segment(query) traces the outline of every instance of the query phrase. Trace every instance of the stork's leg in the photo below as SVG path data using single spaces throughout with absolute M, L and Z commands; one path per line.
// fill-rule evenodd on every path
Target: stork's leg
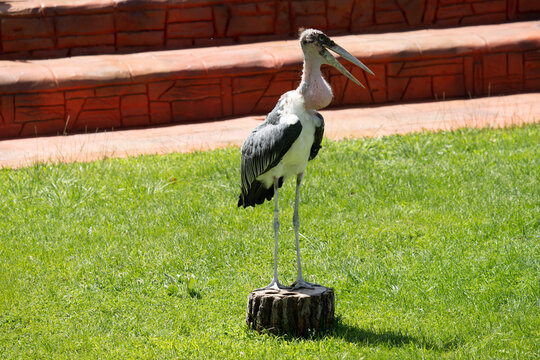
M 297 278 L 293 285 L 293 289 L 297 289 L 304 288 L 313 289 L 316 284 L 307 283 L 303 278 L 301 266 L 300 250 L 299 241 L 299 206 L 300 194 L 301 182 L 303 178 L 303 172 L 297 175 L 296 191 L 294 208 L 293 219 L 293 226 L 295 234 L 296 245 L 297 259 Z
M 281 285 L 278 280 L 277 266 L 278 262 L 278 236 L 280 224 L 279 223 L 279 216 L 278 197 L 279 179 L 274 177 L 274 194 L 275 198 L 274 217 L 274 221 L 273 223 L 275 239 L 274 256 L 274 266 L 273 279 L 271 283 L 265 287 L 258 290 L 271 289 L 282 289 L 286 286 Z

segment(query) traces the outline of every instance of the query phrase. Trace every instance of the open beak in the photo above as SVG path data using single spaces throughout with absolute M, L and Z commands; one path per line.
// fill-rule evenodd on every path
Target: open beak
M 365 65 L 347 51 L 338 45 L 331 41 L 331 45 L 324 46 L 327 48 L 340 55 L 345 59 L 364 70 L 374 76 L 374 73 Z M 351 80 L 363 88 L 366 87 L 361 83 L 328 51 L 325 48 L 322 54 L 328 64 L 334 67 L 338 70 L 344 75 Z

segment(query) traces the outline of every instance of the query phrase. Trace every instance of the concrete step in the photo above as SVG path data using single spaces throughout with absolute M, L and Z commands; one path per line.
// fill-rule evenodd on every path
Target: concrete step
M 145 129 L 121 130 L 113 132 L 31 138 L 0 141 L 0 168 L 5 167 L 15 168 L 45 162 L 65 162 L 98 160 L 114 157 L 136 156 L 142 154 L 159 154 L 197 151 L 240 145 L 255 126 L 262 122 L 263 116 L 248 116 L 208 123 L 190 124 L 182 124 Z M 382 136 L 407 132 L 450 130 L 465 127 L 473 128 L 517 126 L 528 123 L 540 123 L 540 93 L 522 94 L 466 100 L 456 100 L 420 103 L 331 109 L 322 111 L 325 121 L 325 136 L 335 140 L 346 138 Z
M 272 108 L 281 94 L 296 87 L 301 73 L 302 55 L 298 41 L 294 40 L 229 46 L 118 55 L 100 55 L 48 60 L 14 61 L 0 61 L 0 138 L 33 136 L 69 132 L 92 132 L 98 129 L 121 128 L 183 122 L 197 122 L 249 114 L 264 114 Z M 451 98 L 477 97 L 540 90 L 540 21 L 382 34 L 341 36 L 333 39 L 372 68 L 376 76 L 369 76 L 345 63 L 355 76 L 368 86 L 366 91 L 351 83 L 335 69 L 326 67 L 324 71 L 334 90 L 333 106 L 371 104 Z
M 314 27 L 325 31 L 332 35 L 420 29 L 425 28 L 476 25 L 540 19 L 540 2 L 536 0 L 379 0 L 372 1 L 350 0 L 331 1 L 325 0 L 232 0 L 77 0 L 9 0 L 0 2 L 0 59 L 29 59 L 134 52 L 225 45 L 292 38 L 296 36 L 299 27 Z

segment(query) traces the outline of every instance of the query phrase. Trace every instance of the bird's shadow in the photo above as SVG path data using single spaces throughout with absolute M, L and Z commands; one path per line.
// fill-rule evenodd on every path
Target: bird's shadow
M 415 337 L 396 331 L 389 330 L 385 331 L 376 331 L 358 327 L 345 323 L 342 318 L 338 316 L 335 321 L 333 327 L 326 332 L 322 332 L 311 334 L 310 338 L 314 340 L 321 339 L 329 337 L 340 338 L 347 342 L 363 346 L 377 346 L 400 347 L 407 346 L 411 344 L 421 348 L 429 349 L 439 351 L 447 351 L 453 349 L 459 345 L 457 341 L 452 341 L 447 343 L 439 344 L 433 342 L 428 339 Z

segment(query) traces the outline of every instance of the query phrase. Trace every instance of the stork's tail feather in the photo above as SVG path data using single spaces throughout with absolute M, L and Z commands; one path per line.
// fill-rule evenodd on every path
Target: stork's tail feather
M 251 185 L 247 192 L 247 193 L 242 192 L 239 197 L 238 206 L 239 207 L 243 206 L 245 208 L 249 206 L 253 206 L 261 204 L 266 200 L 271 200 L 274 195 L 274 187 L 266 188 L 262 182 L 255 180 Z M 278 182 L 278 188 L 282 187 L 283 183 L 283 177 L 281 177 Z

